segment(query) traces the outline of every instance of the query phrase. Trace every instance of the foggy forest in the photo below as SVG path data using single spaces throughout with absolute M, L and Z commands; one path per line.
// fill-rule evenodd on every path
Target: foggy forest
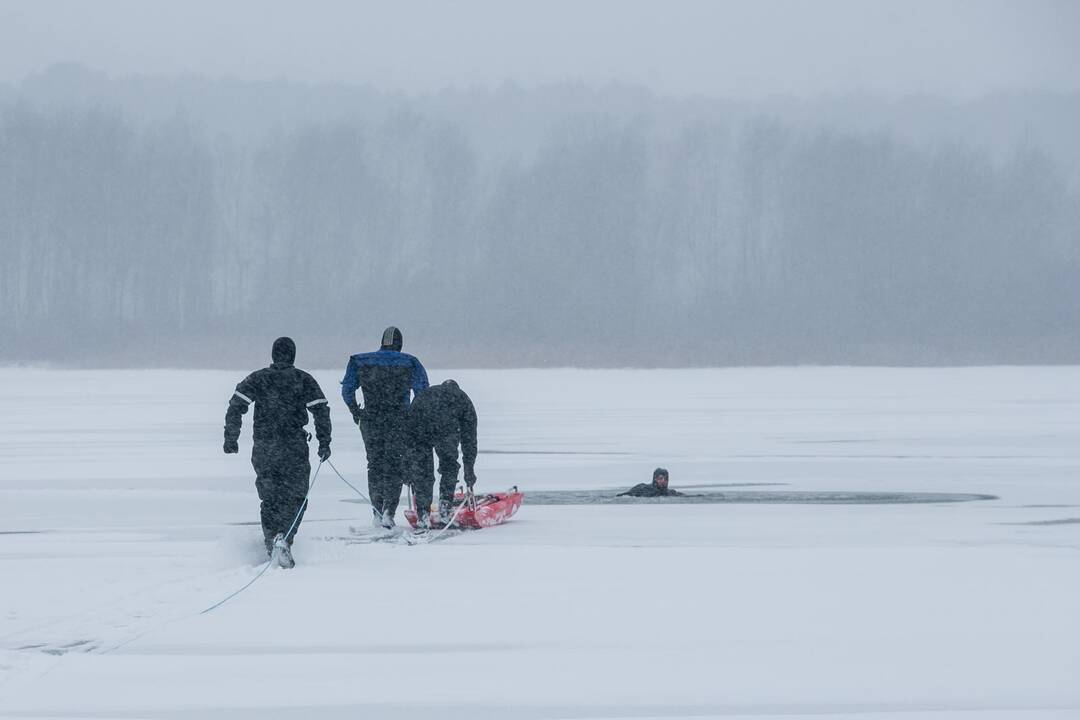
M 0 0 L 0 446 L 0 717 L 203 720 L 1080 720 L 1080 0 L 183 0 Z
M 1080 96 L 1038 91 L 960 100 L 843 95 L 753 101 L 667 95 L 632 85 L 574 83 L 464 89 L 407 95 L 358 85 L 204 79 L 200 77 L 111 76 L 77 65 L 58 65 L 0 90 L 0 306 L 0 360 L 76 365 L 224 366 L 265 356 L 267 340 L 284 333 L 297 337 L 305 363 L 339 364 L 349 352 L 376 347 L 380 329 L 391 322 L 406 331 L 406 345 L 444 366 L 686 366 L 783 363 L 948 364 L 1075 362 L 1080 356 L 1080 336 L 1072 330 L 1080 310 Z

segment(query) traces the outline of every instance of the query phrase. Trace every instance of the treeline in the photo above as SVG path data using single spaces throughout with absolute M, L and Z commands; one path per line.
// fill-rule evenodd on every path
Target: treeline
M 954 140 L 919 145 L 890 134 L 796 127 L 771 117 L 666 119 L 630 112 L 580 112 L 552 122 L 529 154 L 501 153 L 469 127 L 419 107 L 291 125 L 251 140 L 213 131 L 180 113 L 147 123 L 115 108 L 38 106 L 13 99 L 0 112 L 0 360 L 72 364 L 231 365 L 261 361 L 279 333 L 297 336 L 304 364 L 337 366 L 346 354 L 374 346 L 383 325 L 403 326 L 407 345 L 433 365 L 691 365 L 826 362 L 907 364 L 1080 361 L 1080 201 L 1068 182 L 1071 170 L 1031 142 L 994 153 Z

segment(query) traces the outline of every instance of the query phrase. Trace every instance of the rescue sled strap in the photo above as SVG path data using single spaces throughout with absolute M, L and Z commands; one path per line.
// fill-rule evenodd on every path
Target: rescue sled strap
M 344 483 L 356 493 L 361 498 L 370 503 L 370 498 L 362 492 L 346 479 L 337 469 L 328 458 L 325 462 L 327 463 L 339 478 Z M 411 492 L 411 485 L 410 487 L 410 494 Z

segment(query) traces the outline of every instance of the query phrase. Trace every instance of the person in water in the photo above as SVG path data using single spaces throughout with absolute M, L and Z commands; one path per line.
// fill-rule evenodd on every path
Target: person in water
M 665 468 L 659 467 L 654 470 L 652 483 L 640 483 L 624 493 L 620 493 L 617 497 L 627 496 L 635 497 L 683 496 L 684 494 L 668 487 L 669 483 L 669 473 Z

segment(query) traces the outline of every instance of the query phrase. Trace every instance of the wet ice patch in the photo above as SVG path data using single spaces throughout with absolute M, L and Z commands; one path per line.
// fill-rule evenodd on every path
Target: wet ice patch
M 571 491 L 543 491 L 526 493 L 525 505 L 594 505 L 601 504 L 624 505 L 653 504 L 785 504 L 874 505 L 951 503 L 990 500 L 996 500 L 997 496 L 986 494 L 930 492 L 826 491 L 721 491 L 703 492 L 678 496 L 667 496 L 648 498 L 617 496 L 623 490 L 575 490 Z
M 590 451 L 568 450 L 527 450 L 505 449 L 494 449 L 490 450 L 479 450 L 477 454 L 504 455 L 555 455 L 578 456 L 625 456 L 632 454 L 628 452 L 614 451 Z
M 46 654 L 58 656 L 74 652 L 78 652 L 87 653 L 96 651 L 100 645 L 99 641 L 89 640 L 79 640 L 60 644 L 40 643 L 20 646 L 13 649 L 23 651 L 38 651 Z
M 1061 519 L 1057 519 L 1032 521 L 1025 522 L 1009 523 L 1004 524 L 1028 526 L 1056 526 L 1080 524 L 1080 518 L 1065 518 Z
M 690 490 L 694 490 L 728 488 L 755 487 L 778 487 L 790 485 L 789 483 L 781 482 L 742 482 L 740 483 L 717 483 L 695 484 L 686 485 L 681 483 L 679 486 L 679 491 Z

